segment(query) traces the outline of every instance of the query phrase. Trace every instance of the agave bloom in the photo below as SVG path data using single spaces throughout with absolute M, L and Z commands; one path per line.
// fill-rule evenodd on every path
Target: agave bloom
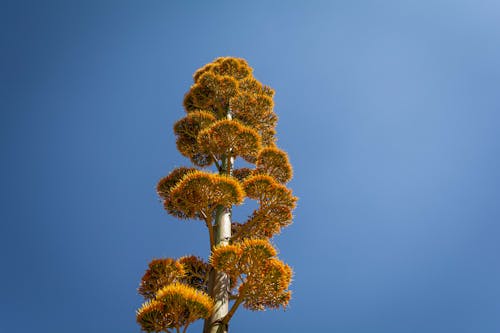
M 154 300 L 147 301 L 137 312 L 136 318 L 142 329 L 147 332 L 157 332 L 164 331 L 169 332 L 169 329 L 174 328 L 178 331 L 184 326 L 184 332 L 190 324 L 199 319 L 206 318 L 210 315 L 213 309 L 213 300 L 205 293 L 194 288 L 181 283 L 176 282 L 163 287 L 158 291 Z
M 231 276 L 233 283 L 231 285 L 237 295 L 236 304 L 242 303 L 244 307 L 253 310 L 264 310 L 266 307 L 271 308 L 286 307 L 290 299 L 291 293 L 288 289 L 291 282 L 292 274 L 291 268 L 280 260 L 276 258 L 277 252 L 276 250 L 267 239 L 246 239 L 246 240 L 226 246 L 219 246 L 214 249 L 210 258 L 211 264 L 217 269 L 224 271 Z
M 282 183 L 286 183 L 291 180 L 293 173 L 292 168 L 289 162 L 287 154 L 281 150 L 275 147 L 266 147 L 259 152 L 256 163 L 256 172 L 261 173 L 268 174 L 279 182 Z
M 296 199 L 287 187 L 279 183 L 271 176 L 260 174 L 244 178 L 243 185 L 247 197 L 258 201 L 259 206 L 245 223 L 239 227 L 238 232 L 233 235 L 233 240 L 240 240 L 252 235 L 252 237 L 271 237 L 280 232 L 282 228 L 288 226 L 292 221 L 292 212 L 295 207 Z
M 180 280 L 181 282 L 204 292 L 208 292 L 208 283 L 211 266 L 200 258 L 195 256 L 187 256 L 179 258 L 178 262 L 183 266 L 185 273 Z
M 236 121 L 225 119 L 218 121 L 201 131 L 198 135 L 197 141 L 202 151 L 220 160 L 222 156 L 233 157 L 240 156 L 250 162 L 254 161 L 257 154 L 261 146 L 261 141 L 260 137 L 256 131 L 250 127 L 243 125 Z
M 286 307 L 290 299 L 291 268 L 277 258 L 277 251 L 268 240 L 292 223 L 292 213 L 297 199 L 286 185 L 291 180 L 293 173 L 287 154 L 276 145 L 276 126 L 278 118 L 274 111 L 274 90 L 253 78 L 253 70 L 244 59 L 223 57 L 204 66 L 194 73 L 192 86 L 186 94 L 183 103 L 186 114 L 174 124 L 177 150 L 192 162 L 192 166 L 176 168 L 158 182 L 157 190 L 167 214 L 183 220 L 191 219 L 203 221 L 208 230 L 210 255 L 208 263 L 196 256 L 186 256 L 177 260 L 169 258 L 152 260 L 142 280 L 138 291 L 147 300 L 137 312 L 137 320 L 144 331 L 153 332 L 186 329 L 195 320 L 205 318 L 204 333 L 227 332 L 228 323 L 240 305 L 251 310 Z M 232 221 L 232 211 L 246 199 L 255 200 L 258 206 L 245 222 L 239 223 Z
M 228 207 L 239 204 L 243 201 L 244 195 L 243 189 L 237 180 L 230 177 L 199 171 L 187 174 L 171 189 L 169 201 L 165 200 L 165 207 L 171 214 L 176 215 L 181 218 L 193 218 L 206 220 L 210 217 L 217 206 Z
M 136 319 L 142 330 L 149 332 L 161 332 L 163 331 L 168 332 L 168 327 L 170 327 L 171 321 L 165 314 L 163 310 L 163 303 L 155 300 L 148 300 L 137 310 L 136 315 Z
M 174 128 L 174 132 L 177 137 L 176 144 L 179 151 L 183 155 L 191 159 L 194 164 L 198 166 L 206 166 L 212 164 L 214 161 L 211 155 L 206 153 L 203 153 L 198 144 L 197 140 L 199 132 L 207 127 L 217 120 L 211 112 L 201 111 L 190 112 L 188 115 L 175 123 Z
M 185 273 L 183 265 L 171 258 L 166 258 L 164 259 L 155 259 L 150 262 L 149 267 L 142 278 L 140 286 L 138 290 L 139 294 L 140 294 L 147 299 L 154 299 L 157 291 L 164 286 L 179 280 Z

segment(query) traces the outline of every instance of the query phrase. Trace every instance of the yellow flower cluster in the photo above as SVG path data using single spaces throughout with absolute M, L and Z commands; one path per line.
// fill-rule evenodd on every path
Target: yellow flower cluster
M 190 113 L 185 117 L 176 122 L 174 126 L 174 131 L 177 137 L 176 143 L 177 147 L 181 154 L 191 159 L 193 163 L 199 166 L 206 166 L 213 163 L 213 157 L 207 152 L 203 152 L 198 145 L 198 133 L 216 121 L 215 117 L 212 113 L 205 111 L 196 111 Z
M 198 170 L 194 168 L 181 167 L 175 169 L 171 171 L 169 175 L 165 177 L 160 180 L 157 186 L 157 192 L 160 197 L 164 200 L 170 200 L 170 194 L 172 189 L 186 174 L 191 173 Z
M 273 103 L 272 96 L 274 93 L 269 87 L 268 91 L 273 93 L 266 93 L 261 84 L 254 80 L 248 80 L 244 83 L 255 83 L 247 86 L 254 86 L 258 85 L 259 87 L 253 91 L 245 91 L 233 97 L 230 101 L 230 109 L 232 110 L 234 118 L 253 128 L 261 135 L 263 144 L 265 146 L 271 146 L 274 144 L 276 131 L 275 130 L 278 118 L 273 109 Z
M 165 331 L 169 327 L 172 322 L 169 318 L 167 318 L 163 310 L 163 303 L 155 300 L 147 300 L 136 313 L 136 319 L 143 331 L 150 332 L 158 332 Z
M 214 305 L 213 299 L 203 292 L 187 285 L 175 282 L 160 289 L 157 293 L 155 299 L 146 301 L 136 313 L 136 320 L 141 326 L 142 330 L 149 332 L 155 332 L 166 331 L 170 328 L 179 328 L 184 326 L 188 326 L 193 322 L 199 319 L 206 318 L 212 313 Z
M 185 274 L 178 280 L 201 291 L 208 292 L 208 283 L 209 275 L 211 268 L 209 264 L 205 262 L 200 258 L 195 256 L 184 256 L 177 261 L 183 266 Z
M 252 69 L 244 59 L 232 58 L 220 58 L 198 70 L 194 76 L 194 83 L 185 97 L 184 104 L 187 115 L 175 124 L 174 131 L 177 136 L 177 146 L 180 152 L 198 166 L 203 167 L 210 165 L 215 161 L 213 154 L 216 158 L 231 152 L 236 156 L 240 156 L 253 164 L 261 144 L 265 147 L 274 145 L 277 117 L 273 110 L 273 99 L 274 91 L 270 88 L 263 85 L 252 76 Z M 228 110 L 236 123 L 229 127 L 222 123 L 220 128 L 216 127 L 208 129 L 215 120 L 227 120 Z M 237 132 L 240 136 L 239 140 L 230 140 Z M 204 136 L 197 135 L 205 128 Z
M 214 305 L 211 297 L 200 291 L 192 287 L 179 283 L 174 283 L 160 289 L 157 293 L 156 300 L 164 303 L 164 311 L 172 316 L 178 323 L 182 323 L 181 327 L 200 318 L 206 318 L 211 314 Z
M 237 179 L 241 182 L 243 181 L 253 173 L 253 170 L 249 168 L 244 167 L 244 168 L 233 169 L 232 176 Z
M 153 299 L 157 291 L 164 286 L 179 280 L 185 273 L 184 266 L 179 262 L 171 258 L 167 258 L 163 259 L 155 259 L 150 262 L 148 269 L 142 278 L 137 292 L 147 299 Z
M 214 210 L 220 205 L 226 207 L 241 204 L 245 196 L 259 201 L 259 208 L 255 210 L 247 222 L 239 228 L 240 232 L 233 236 L 235 240 L 251 237 L 271 237 L 280 232 L 281 228 L 290 224 L 292 220 L 292 212 L 295 207 L 296 199 L 288 188 L 280 183 L 273 177 L 262 173 L 286 175 L 285 168 L 280 169 L 271 167 L 271 163 L 266 164 L 260 163 L 261 169 L 236 169 L 233 177 L 226 176 L 197 170 L 193 168 L 178 168 L 174 170 L 160 181 L 157 187 L 157 191 L 162 198 L 166 210 L 172 215 L 182 218 L 193 218 L 207 221 L 211 218 Z M 267 160 L 259 154 L 259 160 Z M 288 179 L 284 175 L 281 180 Z
M 164 201 L 164 206 L 169 214 L 183 219 L 192 218 L 205 220 L 208 226 L 215 208 L 219 205 L 229 208 L 242 202 L 244 196 L 258 200 L 259 208 L 254 211 L 247 221 L 240 225 L 234 239 L 241 240 L 250 237 L 272 237 L 292 222 L 292 211 L 295 207 L 296 199 L 284 185 L 292 178 L 293 172 L 286 153 L 274 145 L 277 118 L 273 110 L 273 90 L 257 81 L 252 74 L 253 70 L 244 59 L 226 57 L 217 59 L 198 70 L 193 77 L 194 83 L 185 97 L 184 104 L 187 115 L 174 125 L 178 150 L 200 168 L 216 163 L 220 173 L 231 173 L 232 177 L 225 178 L 191 168 L 178 168 L 159 182 L 157 190 Z M 241 157 L 248 162 L 255 164 L 255 168 L 246 168 L 234 169 L 234 165 L 226 165 L 231 157 Z M 228 112 L 232 117 L 227 118 Z
M 220 58 L 198 70 L 194 75 L 194 84 L 184 98 L 184 106 L 187 112 L 199 110 L 205 110 L 213 112 L 219 119 L 225 118 L 227 110 L 229 106 L 230 99 L 236 95 L 239 91 L 240 82 L 251 77 L 252 72 L 251 68 L 244 59 L 231 58 Z
M 293 173 L 292 168 L 289 162 L 287 154 L 283 151 L 275 147 L 268 147 L 259 151 L 257 158 L 256 165 L 256 172 L 261 173 L 268 174 L 281 183 L 285 183 L 291 180 Z
M 253 271 L 247 277 L 246 281 L 239 288 L 239 292 L 242 293 L 244 300 L 243 306 L 251 310 L 263 310 L 266 308 L 273 308 L 286 307 L 291 297 L 291 293 L 288 289 L 292 276 L 292 271 L 290 267 L 279 260 L 275 258 L 271 258 L 262 265 L 258 271 Z
M 191 172 L 186 172 L 183 177 L 179 180 L 171 187 L 167 190 L 165 187 L 172 184 L 170 180 L 176 178 L 168 176 L 161 181 L 162 185 L 161 187 L 164 200 L 164 208 L 171 214 L 180 218 L 193 218 L 206 220 L 212 216 L 212 212 L 219 206 L 227 207 L 240 204 L 243 200 L 244 196 L 244 192 L 242 187 L 238 181 L 232 177 L 200 171 L 195 171 Z
M 293 196 L 291 190 L 279 183 L 271 176 L 260 174 L 244 178 L 243 185 L 247 197 L 258 200 L 259 206 L 245 223 L 238 227 L 238 232 L 232 237 L 235 241 L 244 239 L 250 237 L 265 237 L 269 238 L 280 232 L 282 228 L 289 225 L 292 221 L 293 216 L 292 212 L 295 207 L 297 198 Z
M 209 270 L 209 265 L 193 255 L 176 260 L 169 258 L 152 260 L 141 282 L 139 293 L 144 296 L 147 300 L 137 312 L 136 319 L 144 331 L 151 332 L 167 331 L 168 328 L 187 326 L 196 320 L 208 317 L 213 310 L 213 301 L 206 293 L 206 288 Z
M 261 146 L 260 137 L 256 131 L 249 127 L 245 126 L 234 120 L 223 119 L 214 123 L 200 132 L 198 136 L 198 145 L 201 149 L 201 151 L 215 157 L 219 160 L 223 158 L 223 156 L 230 157 L 240 156 L 249 162 L 253 162 Z
M 210 258 L 210 262 L 215 269 L 223 271 L 229 274 L 233 282 L 231 287 L 238 290 L 238 296 L 244 302 L 243 305 L 252 310 L 262 310 L 265 308 L 271 308 L 286 307 L 290 299 L 291 292 L 288 289 L 292 276 L 292 271 L 290 267 L 275 257 L 277 252 L 267 239 L 247 239 L 241 242 L 232 244 L 225 246 L 219 246 L 214 249 Z

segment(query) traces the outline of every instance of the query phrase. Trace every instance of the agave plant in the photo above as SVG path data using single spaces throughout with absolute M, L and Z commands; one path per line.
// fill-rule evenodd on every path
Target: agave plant
M 147 300 L 137 312 L 137 320 L 143 330 L 149 332 L 185 332 L 190 324 L 199 319 L 205 319 L 204 332 L 227 332 L 229 322 L 240 305 L 251 310 L 286 308 L 292 295 L 289 287 L 292 277 L 292 269 L 277 258 L 277 251 L 269 240 L 292 222 L 292 212 L 297 201 L 286 184 L 292 177 L 292 169 L 286 153 L 277 147 L 275 133 L 277 117 L 273 110 L 274 91 L 254 78 L 250 67 L 244 59 L 232 58 L 219 58 L 195 72 L 194 82 L 184 99 L 185 116 L 174 124 L 174 130 L 178 151 L 192 162 L 192 166 L 176 168 L 158 182 L 157 191 L 167 212 L 177 218 L 203 221 L 208 231 L 209 257 L 208 263 L 195 256 L 184 257 L 177 260 L 171 258 L 155 259 L 151 262 L 142 279 L 138 292 Z M 243 203 L 245 199 L 255 200 L 258 206 L 244 223 L 236 223 L 231 220 L 232 209 Z M 243 166 L 235 167 L 241 159 Z

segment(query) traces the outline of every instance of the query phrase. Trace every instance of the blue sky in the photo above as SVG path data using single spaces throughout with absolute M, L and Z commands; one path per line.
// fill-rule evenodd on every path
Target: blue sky
M 288 151 L 296 174 L 290 185 L 300 199 L 293 224 L 275 239 L 281 258 L 294 267 L 294 297 L 289 310 L 257 313 L 239 310 L 231 324 L 231 332 L 444 333 L 500 333 L 500 172 L 500 5 L 498 1 L 432 1 L 61 1 L 2 1 L 0 12 L 0 74 L 0 176 L 1 330 L 7 332 L 139 332 L 134 313 L 142 301 L 135 291 L 149 259 L 166 256 L 177 257 L 191 253 L 206 257 L 206 232 L 202 223 L 177 221 L 164 212 L 155 192 L 156 182 L 173 168 L 189 163 L 176 150 L 172 124 L 183 116 L 182 101 L 196 69 L 220 56 L 245 57 L 254 69 L 256 78 L 276 89 L 279 146 Z

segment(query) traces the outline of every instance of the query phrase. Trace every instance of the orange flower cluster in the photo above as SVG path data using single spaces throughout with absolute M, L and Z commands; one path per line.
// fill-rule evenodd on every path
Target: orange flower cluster
M 182 264 L 171 258 L 166 258 L 164 259 L 155 259 L 150 262 L 148 269 L 142 278 L 138 291 L 145 299 L 153 299 L 155 296 L 157 291 L 161 288 L 176 281 L 186 273 Z
M 291 175 L 291 168 L 272 167 L 272 163 L 264 163 L 270 160 L 277 160 L 280 154 L 273 152 L 277 149 L 273 148 L 269 154 L 259 154 L 259 161 L 264 161 L 253 171 L 249 169 L 236 169 L 234 173 L 235 177 L 231 177 L 200 171 L 190 168 L 177 168 L 159 182 L 157 189 L 158 193 L 164 200 L 164 207 L 171 214 L 180 218 L 194 218 L 207 221 L 212 215 L 217 206 L 230 207 L 241 203 L 245 195 L 252 199 L 258 200 L 259 208 L 255 210 L 247 222 L 243 224 L 233 239 L 236 240 L 251 237 L 271 237 L 280 232 L 282 228 L 290 224 L 292 220 L 292 212 L 295 207 L 296 199 L 288 188 L 277 181 L 271 176 L 260 173 L 266 171 L 271 174 L 281 175 L 280 179 L 284 181 L 289 178 L 283 175 Z M 274 155 L 273 158 L 267 159 L 261 155 Z
M 202 167 L 210 165 L 223 154 L 231 151 L 236 156 L 240 156 L 253 163 L 257 152 L 261 144 L 265 147 L 274 145 L 277 117 L 273 110 L 273 101 L 274 91 L 269 87 L 263 85 L 252 76 L 252 69 L 244 59 L 230 58 L 219 58 L 197 71 L 194 76 L 194 82 L 184 100 L 184 105 L 187 115 L 175 124 L 174 131 L 177 136 L 177 147 L 182 154 L 190 159 L 194 164 Z M 230 126 L 215 127 L 211 130 L 206 129 L 216 120 L 223 120 L 227 118 L 228 111 L 237 123 Z M 237 133 L 246 137 L 235 142 L 230 139 Z M 197 136 L 203 128 L 207 130 L 204 136 Z M 200 142 L 205 149 L 201 149 Z
M 185 117 L 176 122 L 174 126 L 174 131 L 177 137 L 176 145 L 181 154 L 191 159 L 194 164 L 203 167 L 212 164 L 214 161 L 212 156 L 207 152 L 203 152 L 198 145 L 198 133 L 216 121 L 216 119 L 210 112 L 204 111 L 197 111 L 190 113 Z
M 246 283 L 241 285 L 239 290 L 244 296 L 244 301 L 243 306 L 251 310 L 263 310 L 266 308 L 272 308 L 276 309 L 280 307 L 286 308 L 291 298 L 291 292 L 288 288 L 292 277 L 292 269 L 277 258 L 271 258 L 265 262 L 259 271 L 253 272 L 247 278 Z
M 184 326 L 201 318 L 207 318 L 211 313 L 213 309 L 213 300 L 206 294 L 192 287 L 179 283 L 173 283 L 173 284 L 166 286 L 159 290 L 156 296 L 156 300 L 161 301 L 164 305 L 164 312 L 168 313 L 167 317 L 171 317 L 173 322 L 180 326 Z
M 168 328 L 172 323 L 171 319 L 167 317 L 163 310 L 163 303 L 155 300 L 148 300 L 137 310 L 136 315 L 136 319 L 143 331 L 150 332 L 157 332 L 168 331 Z
M 137 312 L 136 319 L 145 332 L 157 332 L 164 331 L 169 332 L 169 328 L 177 328 L 188 325 L 198 319 L 208 317 L 213 309 L 213 301 L 206 293 L 206 288 L 209 271 L 209 265 L 199 258 L 192 256 L 188 256 L 175 260 L 170 258 L 162 259 L 155 259 L 150 262 L 148 269 L 142 278 L 139 293 L 145 297 L 146 301 Z
M 282 228 L 290 224 L 293 217 L 292 212 L 295 207 L 297 198 L 292 195 L 291 190 L 279 183 L 273 177 L 266 175 L 259 174 L 245 178 L 243 182 L 243 186 L 247 196 L 252 199 L 258 200 L 259 206 L 245 223 L 237 227 L 237 232 L 233 236 L 233 240 L 239 240 L 251 237 L 265 237 L 269 238 L 280 232 Z
M 244 80 L 251 77 L 252 70 L 248 65 L 245 60 L 233 58 L 219 58 L 212 63 L 205 66 L 197 71 L 194 75 L 194 84 L 184 98 L 184 106 L 187 112 L 199 110 L 208 110 L 214 113 L 218 119 L 225 118 L 227 110 L 229 106 L 230 99 L 236 95 L 239 91 L 239 83 Z
M 241 183 L 243 180 L 253 174 L 253 170 L 249 168 L 237 168 L 239 169 L 233 169 L 232 176 L 239 180 Z
M 144 303 L 141 308 L 137 311 L 136 318 L 142 329 L 147 332 L 159 332 L 164 331 L 169 332 L 169 328 L 176 328 L 177 330 L 181 327 L 186 327 L 198 319 L 207 318 L 213 310 L 214 304 L 212 298 L 192 287 L 176 282 L 164 287 L 158 291 L 154 300 L 150 300 Z
M 180 168 L 174 170 L 170 175 L 162 179 L 157 188 L 160 195 L 164 200 L 164 207 L 170 214 L 180 218 L 194 218 L 206 221 L 211 218 L 213 212 L 217 206 L 229 207 L 240 204 L 243 200 L 244 196 L 244 192 L 239 182 L 235 179 L 231 177 L 200 171 L 190 171 L 186 168 Z
M 175 169 L 171 171 L 169 175 L 165 177 L 160 180 L 157 186 L 157 193 L 162 199 L 166 201 L 170 200 L 170 194 L 172 189 L 186 174 L 191 173 L 197 171 L 197 169 L 193 168 L 180 167 Z
M 273 102 L 272 97 L 275 93 L 269 87 L 263 87 L 257 80 L 246 80 L 241 86 L 243 91 L 242 93 L 232 98 L 230 102 L 230 109 L 232 110 L 234 118 L 255 129 L 261 135 L 264 146 L 270 146 L 274 144 L 275 140 L 274 135 L 276 134 L 275 127 L 278 119 L 276 115 L 273 111 Z
M 224 156 L 229 157 L 233 157 L 240 156 L 250 162 L 254 161 L 257 154 L 261 146 L 259 134 L 250 127 L 242 125 L 237 121 L 225 119 L 218 121 L 200 132 L 198 136 L 198 144 L 202 152 L 214 157 L 220 161 Z
M 217 269 L 226 272 L 231 278 L 232 283 L 231 288 L 238 291 L 237 296 L 238 301 L 242 302 L 244 307 L 253 310 L 264 310 L 266 307 L 271 308 L 286 307 L 290 299 L 291 293 L 288 289 L 292 276 L 292 271 L 290 267 L 275 257 L 277 252 L 267 239 L 247 239 L 243 241 L 226 246 L 219 246 L 214 249 L 210 258 L 211 264 Z
M 167 177 L 161 180 L 158 186 L 158 192 L 164 200 L 164 208 L 171 214 L 180 218 L 193 218 L 208 221 L 218 204 L 228 208 L 240 202 L 241 189 L 245 189 L 247 197 L 258 200 L 260 206 L 244 224 L 237 226 L 238 232 L 234 240 L 240 240 L 250 237 L 271 237 L 280 232 L 283 227 L 290 224 L 296 199 L 284 185 L 292 178 L 293 172 L 286 153 L 275 146 L 275 129 L 277 118 L 273 110 L 273 90 L 257 81 L 252 74 L 253 70 L 244 59 L 226 57 L 218 59 L 196 71 L 193 77 L 194 83 L 185 97 L 184 104 L 187 115 L 176 123 L 174 127 L 179 151 L 197 166 L 204 167 L 216 163 L 220 173 L 234 176 L 223 180 L 207 173 L 195 173 L 191 176 L 186 176 L 194 169 L 182 168 L 176 169 Z M 236 169 L 226 161 L 238 156 L 255 165 L 255 168 L 246 168 Z M 229 192 L 220 191 L 219 183 L 224 183 Z M 220 193 L 220 197 L 214 197 L 215 193 Z M 266 174 L 268 178 L 258 178 Z
M 209 264 L 205 262 L 201 259 L 195 256 L 187 256 L 179 258 L 178 262 L 183 266 L 185 274 L 180 278 L 180 282 L 184 283 L 197 289 L 201 291 L 208 292 L 208 283 L 209 275 L 211 268 Z
M 261 150 L 257 156 L 256 167 L 256 173 L 260 173 L 267 174 L 271 176 L 279 182 L 284 184 L 291 180 L 293 173 L 292 168 L 289 162 L 287 154 L 283 151 L 275 147 L 268 147 Z

